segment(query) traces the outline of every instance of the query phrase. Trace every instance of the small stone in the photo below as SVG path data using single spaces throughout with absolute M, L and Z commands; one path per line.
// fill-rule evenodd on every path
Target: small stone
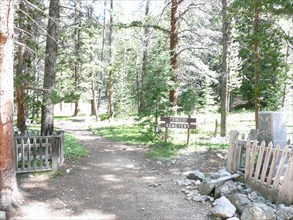
M 203 181 L 205 179 L 205 175 L 201 172 L 197 170 L 197 171 L 192 172 L 187 175 L 187 178 L 193 180 L 197 181 L 198 180 Z
M 227 197 L 231 203 L 235 206 L 237 211 L 241 214 L 243 209 L 247 206 L 247 205 L 252 203 L 245 194 L 237 193 L 239 194 L 234 194 Z
M 72 171 L 70 169 L 66 169 L 66 173 L 68 174 Z
M 230 180 L 219 186 L 216 185 L 215 188 L 215 198 L 218 198 L 224 195 L 234 194 L 237 193 L 238 189 L 237 188 L 236 183 Z
M 215 205 L 214 206 L 211 211 L 214 216 L 216 217 L 225 218 L 225 219 L 228 218 L 233 217 L 236 211 L 236 209 L 232 203 L 224 196 L 222 196 L 222 197 L 216 200 L 215 201 L 213 205 Z
M 209 179 L 205 179 L 199 186 L 199 190 L 202 195 L 209 195 L 213 190 L 215 186 L 214 183 L 212 183 Z
M 242 216 L 241 214 L 241 219 L 246 220 L 246 219 L 253 220 L 265 219 L 268 220 L 276 220 L 276 217 L 274 209 L 262 203 L 252 203 L 246 207 L 243 211 Z
M 284 206 L 279 207 L 281 206 L 279 206 L 276 212 L 277 218 L 277 220 L 292 220 L 293 218 L 293 208 L 292 204 L 290 207 L 287 207 L 283 205 Z

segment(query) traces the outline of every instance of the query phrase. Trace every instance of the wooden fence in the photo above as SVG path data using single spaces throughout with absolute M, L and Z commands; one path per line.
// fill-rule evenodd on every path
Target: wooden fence
M 50 136 L 28 136 L 30 137 L 16 136 L 14 137 L 15 145 L 15 160 L 16 172 L 19 173 L 35 172 L 40 171 L 58 170 L 63 163 L 64 159 L 64 132 L 62 131 L 54 135 Z
M 280 145 L 274 146 L 270 142 L 267 146 L 264 140 L 261 144 L 256 140 L 238 140 L 238 131 L 231 131 L 230 136 L 229 150 L 228 152 L 227 169 L 231 172 L 235 172 L 239 171 L 244 172 L 244 181 L 253 185 L 260 191 L 266 194 L 265 196 L 270 198 L 273 202 L 282 203 L 289 205 L 293 204 L 293 151 L 288 145 L 282 148 Z

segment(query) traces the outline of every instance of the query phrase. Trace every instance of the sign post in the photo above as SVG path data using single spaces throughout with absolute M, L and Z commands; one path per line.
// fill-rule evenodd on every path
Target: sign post
M 190 129 L 195 129 L 196 127 L 195 122 L 196 124 L 196 118 L 192 118 L 189 116 L 188 118 L 182 117 L 161 117 L 161 121 L 165 122 L 163 123 L 162 124 L 161 122 L 160 127 L 165 127 L 165 142 L 167 142 L 168 136 L 168 128 L 174 128 L 187 129 L 187 146 L 189 145 L 190 133 Z

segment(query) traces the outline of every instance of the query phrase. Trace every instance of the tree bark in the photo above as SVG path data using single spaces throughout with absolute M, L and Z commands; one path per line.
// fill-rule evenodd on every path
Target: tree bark
M 172 68 L 174 72 L 174 76 L 172 79 L 176 84 L 178 80 L 178 50 L 178 4 L 178 0 L 172 0 L 171 5 L 171 24 L 170 43 L 170 60 L 171 68 Z M 172 103 L 173 107 L 177 106 L 178 100 L 178 95 L 176 90 L 175 89 L 171 89 L 169 93 L 169 98 Z
M 79 1 L 75 1 L 75 24 L 77 24 L 77 26 L 75 28 L 75 66 L 74 70 L 75 84 L 75 91 L 78 92 L 80 91 L 80 86 L 81 66 L 81 15 L 81 2 Z M 77 97 L 77 98 L 75 101 L 75 108 L 73 116 L 77 116 L 78 115 L 80 111 L 79 104 L 79 97 Z
M 112 68 L 113 62 L 112 46 L 113 30 L 113 0 L 111 0 L 110 3 L 110 18 L 109 35 L 109 49 L 110 47 L 109 56 L 110 62 L 109 79 L 109 95 L 108 99 L 109 109 L 109 117 L 112 118 L 113 118 L 114 114 L 113 105 L 113 66 Z
M 20 44 L 18 47 L 18 53 L 17 60 L 18 60 L 16 72 L 16 81 L 15 86 L 16 90 L 17 110 L 17 127 L 20 131 L 23 136 L 25 135 L 27 131 L 26 118 L 26 113 L 24 101 L 24 95 L 25 97 L 24 89 L 23 76 L 22 78 L 24 67 L 25 45 L 26 44 L 25 35 L 24 30 L 25 32 L 25 27 L 24 22 L 25 18 L 24 13 L 25 9 L 24 2 L 20 2 L 20 6 L 18 7 L 22 10 L 19 10 L 19 25 L 20 31 L 18 40 Z
M 52 134 L 54 127 L 54 106 L 52 100 L 51 101 L 52 90 L 54 87 L 55 82 L 56 68 L 57 52 L 58 46 L 57 41 L 59 28 L 60 6 L 59 0 L 50 0 L 49 14 L 48 27 L 48 32 L 46 42 L 46 53 L 45 62 L 44 79 L 44 83 L 43 88 L 48 91 L 43 93 L 42 117 L 41 124 L 41 131 L 42 135 Z
M 222 65 L 222 85 L 221 106 L 221 123 L 220 136 L 224 137 L 225 135 L 226 137 L 227 125 L 226 123 L 227 119 L 227 114 L 228 94 L 228 69 L 227 64 L 228 44 L 228 32 L 227 11 L 227 0 L 222 0 L 222 28 L 223 44 Z
M 13 0 L 7 0 L 5 1 L 0 1 L 0 210 L 5 211 L 11 211 L 16 203 L 18 191 L 17 187 L 15 166 L 14 157 L 14 142 L 13 119 L 13 33 L 14 35 L 13 27 L 14 15 Z
M 138 92 L 138 96 L 139 106 L 138 110 L 142 110 L 145 106 L 145 102 L 143 92 L 144 94 L 144 82 L 147 75 L 148 56 L 148 50 L 150 33 L 150 29 L 147 25 L 144 27 L 143 46 L 143 52 L 142 67 L 142 71 L 140 83 L 136 83 L 139 85 L 137 89 L 141 91 Z M 146 0 L 145 13 L 145 18 L 146 22 L 149 15 L 150 4 L 150 0 Z
M 254 28 L 254 35 L 255 39 L 254 44 L 254 62 L 255 82 L 255 126 L 256 124 L 255 128 L 258 129 L 259 127 L 259 121 L 260 101 L 260 55 L 259 36 L 259 32 L 260 12 L 260 6 L 261 0 L 255 0 L 255 9 Z

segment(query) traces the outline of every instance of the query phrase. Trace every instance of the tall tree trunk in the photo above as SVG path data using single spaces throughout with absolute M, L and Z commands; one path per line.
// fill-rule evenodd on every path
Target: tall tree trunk
M 44 83 L 43 88 L 45 89 L 43 93 L 42 117 L 41 124 L 41 132 L 43 135 L 52 134 L 54 127 L 54 106 L 51 97 L 55 82 L 56 68 L 57 52 L 58 46 L 57 42 L 59 26 L 60 7 L 59 0 L 50 0 L 49 13 L 48 28 L 48 32 L 46 42 L 46 53 L 45 62 L 44 79 Z
M 137 89 L 138 89 L 138 102 L 139 100 L 138 110 L 142 110 L 145 106 L 144 94 L 144 82 L 147 75 L 148 56 L 148 51 L 150 32 L 150 28 L 146 25 L 144 28 L 143 45 L 143 49 L 142 68 L 142 73 L 140 83 L 136 83 L 139 85 Z M 145 20 L 147 21 L 148 19 L 150 7 L 150 0 L 146 0 L 145 13 Z
M 24 64 L 25 44 L 26 44 L 25 35 L 24 30 L 25 32 L 25 27 L 24 23 L 25 17 L 24 13 L 25 11 L 25 7 L 24 2 L 20 2 L 19 9 L 20 7 L 19 14 L 19 25 L 20 31 L 18 41 L 19 41 L 18 52 L 17 60 L 18 60 L 16 72 L 16 81 L 15 85 L 16 89 L 17 111 L 17 127 L 20 131 L 23 136 L 24 136 L 27 130 L 26 119 L 25 107 L 24 100 L 24 87 L 23 78 L 25 77 L 22 77 L 24 68 Z
M 227 11 L 227 0 L 222 0 L 222 26 L 223 44 L 222 65 L 222 85 L 221 106 L 221 125 L 220 134 L 222 137 L 226 136 L 227 126 L 226 122 L 227 120 L 227 114 L 228 94 L 228 69 L 227 64 L 228 44 L 228 32 Z
M 99 121 L 99 117 L 97 109 L 96 92 L 96 85 L 95 80 L 96 82 L 96 77 L 92 65 L 90 68 L 91 90 L 92 95 L 91 110 L 91 115 L 94 115 L 97 121 L 98 119 Z M 89 57 L 89 63 L 94 63 L 93 50 L 93 43 L 94 45 L 93 38 L 93 28 L 94 28 L 92 23 L 93 17 L 93 6 L 91 5 L 89 5 L 88 11 L 88 15 L 89 21 L 88 21 L 90 25 L 89 30 L 89 34 L 88 36 L 90 40 L 89 45 L 90 43 L 90 52 L 91 50 Z
M 75 66 L 74 70 L 75 76 L 75 91 L 78 92 L 80 91 L 80 86 L 81 66 L 81 15 L 82 17 L 81 10 L 81 3 L 80 1 L 76 1 L 75 4 L 75 25 L 76 23 L 78 24 L 75 28 Z M 77 97 L 77 98 L 75 101 L 75 108 L 73 116 L 77 116 L 78 115 L 80 111 L 79 104 L 79 97 Z
M 177 52 L 178 46 L 178 4 L 179 6 L 178 0 L 172 0 L 171 3 L 171 24 L 170 43 L 170 60 L 171 68 L 172 68 L 174 72 L 174 76 L 172 79 L 176 84 L 178 80 L 178 50 Z M 171 89 L 169 93 L 169 98 L 172 103 L 172 107 L 176 107 L 178 102 L 178 95 L 176 90 L 175 89 Z
M 5 211 L 11 211 L 16 203 L 16 196 L 18 193 L 17 187 L 14 154 L 14 142 L 13 119 L 13 33 L 13 20 L 14 15 L 13 0 L 7 0 L 3 1 L 0 1 L 0 210 Z
M 257 130 L 259 127 L 259 121 L 260 101 L 260 59 L 259 32 L 260 12 L 260 10 L 261 0 L 255 0 L 255 9 L 254 28 L 254 35 L 255 39 L 254 44 L 254 62 L 255 82 L 255 126 Z
M 110 63 L 109 63 L 111 67 L 109 71 L 109 102 L 108 100 L 109 108 L 109 117 L 112 118 L 113 118 L 114 114 L 113 105 L 113 67 L 112 69 L 113 61 L 112 47 L 113 29 L 113 0 L 111 0 L 110 3 L 110 18 L 109 35 L 109 46 L 110 50 L 109 53 L 109 57 Z

